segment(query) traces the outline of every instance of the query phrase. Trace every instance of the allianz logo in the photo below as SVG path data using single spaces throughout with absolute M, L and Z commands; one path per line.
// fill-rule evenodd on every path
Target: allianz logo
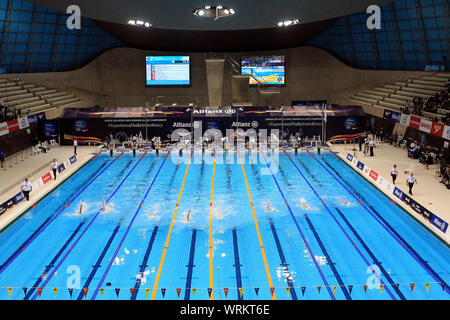
M 196 114 L 232 114 L 236 113 L 236 110 L 232 109 L 223 109 L 211 110 L 205 109 L 201 109 L 199 110 L 193 110 L 193 113 Z
M 255 129 L 259 127 L 259 123 L 257 121 L 249 122 L 236 122 L 236 121 L 232 123 L 232 127 L 242 127 L 255 128 Z
M 173 123 L 173 127 L 180 128 L 190 128 L 192 126 L 191 123 L 175 122 Z
M 447 224 L 446 223 L 446 222 L 438 220 L 436 217 L 433 220 L 433 222 L 437 227 L 443 231 L 445 228 Z

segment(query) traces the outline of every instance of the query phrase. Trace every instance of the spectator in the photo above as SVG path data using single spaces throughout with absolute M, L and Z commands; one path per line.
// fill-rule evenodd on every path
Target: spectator
M 47 153 L 47 149 L 42 145 L 40 141 L 39 141 L 37 145 L 36 146 L 37 148 L 41 150 L 45 153 Z
M 28 178 L 25 178 L 25 180 L 23 184 L 22 183 L 21 191 L 22 191 L 24 195 L 28 202 L 29 200 L 29 195 L 32 190 L 32 184 L 30 183 Z

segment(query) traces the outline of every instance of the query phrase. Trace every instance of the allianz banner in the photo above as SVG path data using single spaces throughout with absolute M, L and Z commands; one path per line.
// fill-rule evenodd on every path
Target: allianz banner
M 448 227 L 448 223 L 438 217 L 434 215 L 433 216 L 431 219 L 431 222 L 433 225 L 439 229 L 444 233 L 446 233 Z
M 407 195 L 405 193 L 404 199 L 403 201 L 409 205 L 412 209 L 423 216 L 430 221 L 433 216 L 433 214 L 413 199 Z

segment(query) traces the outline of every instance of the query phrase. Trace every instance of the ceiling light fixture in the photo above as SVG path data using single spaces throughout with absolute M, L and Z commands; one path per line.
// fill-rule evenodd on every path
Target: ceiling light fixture
M 228 17 L 233 15 L 237 12 L 234 9 L 226 7 L 221 6 L 223 5 L 213 6 L 209 6 L 209 5 L 202 8 L 197 8 L 192 11 L 193 14 L 197 16 L 209 18 L 213 18 L 217 21 L 220 18 Z
M 286 27 L 294 25 L 299 24 L 299 19 L 295 19 L 293 20 L 286 20 L 278 22 L 277 25 L 280 27 Z
M 143 27 L 149 28 L 153 25 L 149 22 L 147 22 L 140 20 L 129 20 L 128 23 L 129 25 Z

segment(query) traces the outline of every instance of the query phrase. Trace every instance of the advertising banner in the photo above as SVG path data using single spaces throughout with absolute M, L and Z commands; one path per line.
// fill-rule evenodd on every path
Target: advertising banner
M 49 182 L 50 180 L 51 182 L 52 177 L 50 173 L 48 173 L 42 177 L 42 182 L 45 184 Z
M 19 130 L 19 127 L 18 120 L 12 120 L 7 122 L 9 133 L 11 133 L 15 132 Z
M 391 120 L 395 122 L 400 123 L 401 117 L 401 113 L 399 112 L 395 112 L 393 111 L 391 115 Z
M 364 164 L 362 162 L 358 161 L 356 166 L 362 171 L 364 170 Z
M 443 131 L 442 137 L 447 140 L 450 140 L 450 127 L 449 125 L 445 125 Z
M 419 125 L 419 130 L 424 132 L 426 133 L 430 133 L 431 131 L 432 126 L 433 122 L 429 120 L 423 119 L 421 119 L 420 126 Z
M 28 128 L 29 126 L 28 118 L 26 117 L 22 117 L 18 119 L 19 128 L 20 130 Z
M 420 117 L 410 116 L 410 121 L 409 125 L 410 127 L 415 129 L 419 129 L 421 121 L 421 118 Z
M 371 170 L 369 175 L 372 179 L 376 181 L 378 178 L 378 173 L 372 170 Z
M 446 233 L 448 227 L 448 223 L 443 220 L 440 218 L 434 215 L 433 216 L 431 219 L 431 223 L 440 230 L 444 233 Z
M 6 135 L 9 134 L 8 125 L 6 122 L 2 122 L 4 123 L 0 123 L 0 136 Z
M 404 114 L 401 115 L 400 124 L 401 124 L 405 126 L 409 126 L 410 122 L 410 115 Z

